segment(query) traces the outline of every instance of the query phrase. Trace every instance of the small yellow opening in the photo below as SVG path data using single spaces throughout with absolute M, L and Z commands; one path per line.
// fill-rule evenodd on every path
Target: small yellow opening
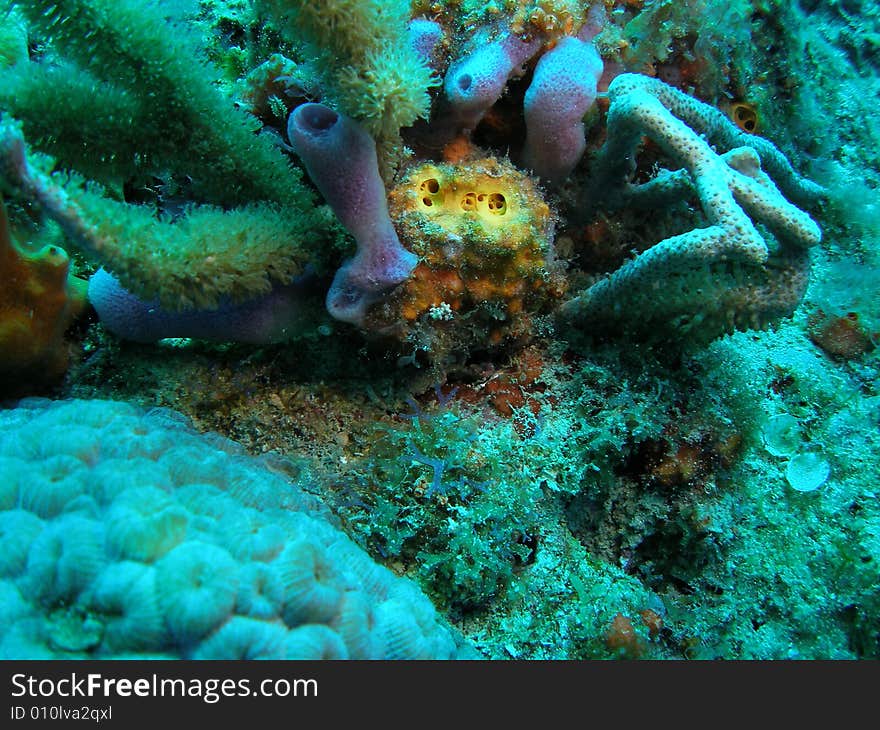
M 442 206 L 442 198 L 440 195 L 440 184 L 437 178 L 432 177 L 423 180 L 419 183 L 418 192 L 422 205 L 427 208 Z
M 461 201 L 461 206 L 463 210 L 470 211 L 476 210 L 477 200 L 476 193 L 472 192 L 467 192 L 463 197 Z
M 732 119 L 740 129 L 751 133 L 756 131 L 758 124 L 758 117 L 757 112 L 753 105 L 743 102 L 739 102 L 734 105 L 732 111 Z
M 507 208 L 507 204 L 504 196 L 500 193 L 493 193 L 488 196 L 487 204 L 489 211 L 497 215 L 505 215 Z

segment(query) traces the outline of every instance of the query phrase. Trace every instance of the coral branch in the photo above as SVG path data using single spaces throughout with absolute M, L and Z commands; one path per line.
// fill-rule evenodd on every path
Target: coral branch
M 258 4 L 274 16 L 283 34 L 298 47 L 304 42 L 310 54 L 318 60 L 322 85 L 327 88 L 335 106 L 344 115 L 358 121 L 375 139 L 385 141 L 397 138 L 399 128 L 411 125 L 419 118 L 427 119 L 430 111 L 429 89 L 438 84 L 427 62 L 413 45 L 407 25 L 409 19 L 408 4 L 389 0 L 261 0 Z
M 695 194 L 710 225 L 660 242 L 563 306 L 563 317 L 599 332 L 621 328 L 634 334 L 687 341 L 706 342 L 735 328 L 759 327 L 792 312 L 804 294 L 809 270 L 808 248 L 821 240 L 821 230 L 808 214 L 788 202 L 761 166 L 765 161 L 795 197 L 816 200 L 822 195 L 821 186 L 799 177 L 772 143 L 740 132 L 716 110 L 654 79 L 626 73 L 614 80 L 609 90 L 608 136 L 593 165 L 592 203 L 615 208 L 627 205 L 662 206 Z M 665 171 L 641 186 L 628 181 L 643 134 L 647 136 L 685 170 Z M 752 220 L 773 232 L 779 245 L 770 247 Z M 724 144 L 749 142 L 720 156 L 709 144 Z
M 639 128 L 649 135 L 653 132 L 661 136 L 655 142 L 671 146 L 666 151 L 678 159 L 679 155 L 689 156 L 687 148 L 711 149 L 709 145 L 728 150 L 738 147 L 750 147 L 758 154 L 763 169 L 770 175 L 786 197 L 802 205 L 814 204 L 826 195 L 823 187 L 798 175 L 783 154 L 769 141 L 741 130 L 720 111 L 656 79 L 637 74 L 623 74 L 614 79 L 608 90 L 609 98 L 615 108 L 616 121 L 609 121 L 609 131 L 616 131 L 618 139 L 617 146 L 606 146 L 603 150 L 602 169 L 607 170 L 606 178 L 616 175 L 622 180 L 628 173 L 627 165 L 631 163 L 640 138 Z M 642 128 L 635 122 L 637 118 L 644 119 Z M 675 126 L 675 130 L 665 130 L 664 125 Z M 651 130 L 648 125 L 657 125 L 657 130 Z M 675 119 L 683 123 L 676 126 Z M 679 151 L 670 148 L 680 146 Z
M 14 195 L 34 203 L 61 227 L 72 243 L 116 275 L 123 286 L 137 296 L 148 299 L 157 298 L 167 310 L 215 308 L 224 297 L 239 302 L 269 293 L 275 284 L 286 284 L 304 271 L 307 262 L 317 266 L 327 253 L 320 244 L 321 228 L 316 210 L 307 214 L 295 209 L 258 204 L 227 212 L 208 206 L 193 207 L 176 222 L 158 219 L 151 208 L 120 203 L 100 194 L 93 186 L 63 185 L 60 176 L 47 174 L 29 159 L 20 129 L 10 121 L 0 123 L 0 182 Z
M 160 3 L 102 2 L 98 0 L 22 0 L 16 4 L 34 27 L 42 32 L 75 64 L 65 63 L 64 75 L 77 80 L 74 87 L 68 81 L 60 88 L 52 85 L 58 75 L 47 62 L 19 64 L 7 83 L 0 85 L 0 107 L 8 109 L 23 122 L 28 139 L 66 164 L 107 185 L 135 175 L 166 175 L 169 170 L 188 177 L 198 201 L 227 206 L 249 201 L 267 201 L 306 209 L 312 204 L 298 174 L 268 137 L 256 134 L 259 125 L 216 88 L 219 71 L 201 60 L 199 36 L 183 23 L 172 24 Z M 70 101 L 64 94 L 75 90 Z

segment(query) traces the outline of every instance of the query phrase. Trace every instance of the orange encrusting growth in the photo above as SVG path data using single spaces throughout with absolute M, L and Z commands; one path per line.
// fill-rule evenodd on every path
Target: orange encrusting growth
M 547 47 L 552 47 L 561 37 L 573 34 L 581 25 L 584 18 L 573 16 L 571 4 L 554 0 L 531 0 L 521 3 L 514 15 L 511 24 L 511 29 L 513 33 L 519 36 L 528 38 L 534 35 L 547 39 Z
M 5 209 L 0 199 L 0 278 L 4 284 L 0 288 L 0 374 L 26 374 L 29 380 L 44 380 L 59 376 L 66 370 L 68 362 L 67 348 L 63 338 L 65 330 L 85 308 L 87 282 L 70 275 L 70 259 L 63 249 L 50 245 L 32 253 L 24 251 L 12 242 Z
M 830 315 L 819 309 L 808 318 L 808 332 L 810 339 L 827 354 L 834 358 L 842 360 L 852 360 L 874 349 L 878 334 L 870 334 L 861 323 L 857 312 L 849 312 L 844 315 Z

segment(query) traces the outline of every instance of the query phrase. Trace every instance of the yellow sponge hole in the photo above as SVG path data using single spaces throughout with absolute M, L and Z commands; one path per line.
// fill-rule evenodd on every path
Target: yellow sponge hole
M 444 196 L 441 192 L 440 182 L 436 176 L 431 176 L 423 179 L 418 183 L 418 195 L 422 208 L 429 209 L 433 208 L 438 209 L 442 208 L 444 204 Z
M 515 188 L 513 181 L 503 178 L 493 179 L 488 175 L 467 171 L 466 175 L 459 170 L 434 167 L 428 165 L 409 179 L 415 202 L 414 208 L 433 217 L 442 215 L 457 217 L 460 223 L 470 220 L 479 220 L 485 225 L 494 227 L 501 223 L 498 219 L 508 215 L 512 207 L 511 202 L 514 198 Z M 452 220 L 443 225 L 457 225 Z M 510 189 L 504 194 L 505 182 Z

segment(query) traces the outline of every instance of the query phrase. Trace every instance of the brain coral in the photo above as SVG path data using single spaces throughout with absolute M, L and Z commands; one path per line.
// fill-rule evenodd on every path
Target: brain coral
M 221 437 L 197 435 L 178 414 L 160 409 L 145 413 L 130 404 L 108 401 L 48 401 L 24 400 L 15 409 L 0 411 L 0 565 L 0 658 L 104 658 L 150 656 L 227 659 L 256 658 L 454 658 L 465 651 L 418 588 L 376 563 L 332 524 L 333 517 L 322 503 Z

